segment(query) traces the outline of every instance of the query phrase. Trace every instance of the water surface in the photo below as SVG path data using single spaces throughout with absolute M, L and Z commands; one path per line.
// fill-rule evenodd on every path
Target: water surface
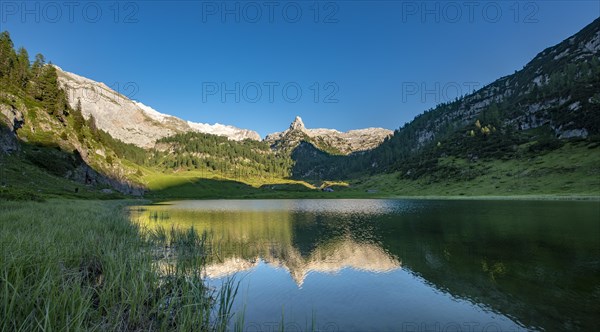
M 208 283 L 217 287 L 225 279 L 234 275 L 242 282 L 234 307 L 239 313 L 244 312 L 244 327 L 250 331 L 276 331 L 282 323 L 287 330 L 366 331 L 461 331 L 596 330 L 600 315 L 600 204 L 596 202 L 554 201 L 485 201 L 369 200 L 214 200 L 169 202 L 133 210 L 132 218 L 150 227 L 190 228 L 210 234 L 210 255 L 206 273 Z

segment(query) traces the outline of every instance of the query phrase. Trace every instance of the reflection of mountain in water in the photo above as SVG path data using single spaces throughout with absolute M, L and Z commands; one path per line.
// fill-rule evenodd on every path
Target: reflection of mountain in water
M 264 260 L 269 265 L 286 269 L 298 285 L 302 285 L 306 276 L 311 272 L 336 273 L 346 268 L 378 273 L 387 272 L 400 268 L 400 262 L 385 252 L 377 245 L 366 243 L 359 243 L 351 239 L 346 239 L 329 245 L 317 247 L 308 257 L 303 257 L 298 250 L 291 246 L 273 251 L 268 248 L 258 256 L 251 258 L 232 257 L 226 258 L 221 262 L 210 263 L 206 268 L 207 277 L 218 278 L 237 272 L 248 270 L 256 266 L 260 259 Z M 276 253 L 284 253 L 281 257 Z
M 591 330 L 600 323 L 600 263 L 600 226 L 597 222 L 599 204 L 583 202 L 485 202 L 468 201 L 407 203 L 399 200 L 397 204 L 410 204 L 410 208 L 390 209 L 388 200 L 384 213 L 358 213 L 354 202 L 335 201 L 337 210 L 343 209 L 344 204 L 351 204 L 353 213 L 340 214 L 304 209 L 295 212 L 278 209 L 245 212 L 232 210 L 198 211 L 152 207 L 135 218 L 151 227 L 158 224 L 168 227 L 174 222 L 178 226 L 210 232 L 214 254 L 207 268 L 207 274 L 215 278 L 239 271 L 251 269 L 262 259 L 269 265 L 285 267 L 299 286 L 307 274 L 313 271 L 334 273 L 346 267 L 373 272 L 384 272 L 403 267 L 422 277 L 432 287 L 490 308 L 535 329 L 564 330 Z M 168 214 L 169 220 L 160 220 L 161 213 Z
M 347 232 L 341 232 L 321 229 L 318 236 L 310 230 L 310 226 L 320 223 L 320 213 L 312 214 L 297 214 L 279 210 L 272 210 L 267 213 L 259 211 L 227 211 L 224 204 L 223 209 L 206 212 L 182 209 L 174 209 L 168 206 L 155 206 L 133 217 L 147 227 L 167 227 L 188 228 L 193 227 L 200 232 L 208 231 L 212 254 L 206 269 L 206 276 L 210 278 L 219 278 L 254 268 L 261 259 L 269 265 L 286 269 L 298 285 L 302 285 L 306 276 L 311 272 L 336 273 L 345 268 L 378 273 L 387 272 L 400 268 L 400 261 L 382 249 L 380 245 L 367 241 L 354 238 Z M 296 235 L 308 232 L 312 239 L 319 242 L 310 241 L 299 245 L 293 240 L 298 240 Z M 320 212 L 325 207 L 321 204 L 317 206 Z M 303 203 L 294 206 L 303 208 Z M 358 208 L 354 205 L 352 214 Z
M 250 260 L 238 257 L 229 257 L 224 259 L 222 263 L 213 263 L 206 266 L 206 276 L 210 278 L 220 278 L 228 276 L 236 273 L 250 270 L 258 265 L 259 261 L 259 257 L 253 260 Z

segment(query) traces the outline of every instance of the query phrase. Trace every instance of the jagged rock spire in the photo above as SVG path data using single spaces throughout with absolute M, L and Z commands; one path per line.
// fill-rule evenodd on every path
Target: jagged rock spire
M 290 126 L 290 130 L 299 130 L 304 131 L 305 129 L 304 123 L 303 122 L 300 116 L 296 116 L 294 121 L 292 122 Z

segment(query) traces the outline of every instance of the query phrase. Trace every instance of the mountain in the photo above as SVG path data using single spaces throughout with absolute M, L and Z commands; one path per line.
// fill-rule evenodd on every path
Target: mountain
M 114 138 L 130 144 L 145 148 L 152 148 L 157 140 L 180 133 L 193 132 L 224 136 L 231 140 L 240 141 L 246 139 L 261 141 L 258 133 L 254 131 L 217 123 L 213 125 L 186 121 L 173 116 L 161 113 L 150 107 L 138 101 L 134 101 L 112 89 L 104 84 L 63 70 L 55 65 L 60 86 L 64 89 L 70 106 L 76 109 L 81 102 L 81 111 L 85 119 L 93 117 L 98 128 L 107 132 Z M 342 132 L 332 129 L 306 129 L 300 117 L 297 117 L 288 130 L 268 135 L 265 140 L 276 147 L 284 146 L 293 148 L 300 142 L 295 139 L 300 137 L 304 140 L 309 141 L 319 148 L 333 153 L 344 154 L 372 149 L 394 132 L 380 128 L 369 128 Z
M 399 172 L 399 178 L 413 179 L 441 172 L 437 178 L 451 178 L 462 172 L 462 166 L 452 166 L 450 172 L 444 163 L 451 157 L 465 160 L 467 165 L 474 165 L 479 160 L 503 160 L 534 157 L 558 149 L 566 143 L 578 140 L 597 141 L 600 134 L 600 18 L 595 20 L 576 34 L 560 43 L 541 52 L 519 71 L 499 79 L 477 91 L 451 102 L 441 104 L 419 115 L 396 131 L 390 138 L 374 149 L 362 154 L 352 155 L 347 158 L 319 153 L 308 149 L 311 160 L 296 164 L 294 174 L 307 178 L 346 178 L 368 174 Z
M 597 19 L 582 30 L 566 40 L 541 52 L 522 69 L 513 74 L 499 79 L 476 92 L 454 102 L 441 105 L 420 116 L 399 131 L 408 131 L 414 128 L 413 146 L 421 146 L 440 138 L 449 131 L 474 123 L 478 120 L 483 124 L 493 123 L 499 126 L 508 127 L 517 131 L 524 131 L 546 126 L 556 138 L 563 139 L 576 137 L 583 138 L 600 133 L 600 88 L 600 19 Z
M 65 90 L 70 106 L 75 109 L 80 101 L 82 115 L 88 120 L 92 115 L 97 126 L 108 133 L 113 137 L 124 142 L 147 148 L 153 147 L 156 140 L 179 133 L 194 131 L 227 137 L 232 140 L 242 140 L 246 139 L 261 140 L 257 132 L 217 123 L 213 125 L 186 121 L 170 115 L 163 114 L 139 102 L 134 101 L 110 88 L 104 84 L 63 70 L 56 66 L 60 86 Z
M 413 149 L 422 147 L 429 143 L 436 143 L 441 139 L 456 138 L 457 130 L 465 138 L 467 129 L 482 132 L 486 128 L 494 127 L 507 136 L 512 136 L 538 129 L 557 139 L 582 138 L 600 134 L 600 19 L 597 19 L 578 33 L 555 46 L 548 48 L 540 53 L 520 70 L 511 75 L 503 77 L 475 92 L 454 102 L 440 105 L 434 109 L 416 117 L 412 122 L 399 129 L 396 135 L 389 144 L 408 145 Z
M 334 129 L 307 129 L 298 115 L 286 131 L 266 135 L 265 141 L 269 142 L 274 149 L 287 149 L 292 150 L 298 146 L 301 142 L 307 142 L 312 144 L 319 149 L 330 153 L 347 155 L 351 153 L 373 149 L 379 145 L 387 138 L 393 134 L 393 131 L 381 128 L 369 128 L 340 132 Z
M 199 191 L 233 179 L 267 191 L 282 188 L 290 191 L 307 190 L 342 179 L 351 185 L 337 190 L 399 193 L 468 194 L 475 188 L 485 188 L 484 193 L 514 193 L 514 186 L 530 183 L 520 193 L 550 193 L 542 188 L 553 188 L 552 193 L 595 193 L 599 187 L 600 139 L 600 18 L 570 38 L 541 52 L 519 71 L 499 79 L 471 94 L 428 110 L 394 132 L 379 127 L 342 132 L 331 129 L 307 129 L 299 116 L 285 131 L 268 135 L 263 141 L 256 132 L 227 126 L 191 123 L 159 112 L 141 103 L 129 99 L 105 85 L 65 71 L 47 63 L 41 54 L 31 63 L 25 49 L 16 51 L 7 31 L 0 34 L 0 63 L 0 188 L 0 195 L 26 190 L 31 198 L 40 192 L 52 195 L 94 196 L 99 190 L 112 188 L 126 194 L 143 194 L 147 189 L 157 190 L 186 187 L 191 198 Z M 231 186 L 222 193 L 226 197 L 244 186 Z M 215 180 L 204 187 L 196 184 L 200 178 Z M 82 183 L 86 185 L 86 193 L 78 191 Z

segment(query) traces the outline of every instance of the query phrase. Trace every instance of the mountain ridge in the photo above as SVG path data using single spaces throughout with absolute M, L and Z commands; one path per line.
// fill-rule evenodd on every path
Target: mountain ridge
M 294 120 L 285 131 L 273 133 L 266 136 L 265 139 L 273 147 L 277 149 L 294 149 L 303 141 L 307 142 L 324 151 L 336 154 L 341 154 L 345 155 L 368 150 L 375 148 L 387 138 L 393 134 L 393 131 L 382 128 L 367 128 L 350 130 L 345 132 L 341 132 L 335 129 L 322 128 L 310 129 L 306 128 L 302 119 L 300 116 L 296 116 Z
M 240 141 L 246 139 L 262 141 L 260 135 L 255 131 L 218 123 L 210 124 L 187 121 L 178 117 L 160 112 L 140 101 L 133 100 L 112 89 L 105 84 L 64 70 L 55 65 L 60 85 L 66 92 L 69 103 L 72 108 L 77 108 L 80 102 L 82 113 L 87 120 L 92 115 L 99 128 L 109 133 L 116 139 L 145 148 L 153 147 L 156 141 L 162 138 L 180 133 L 194 132 L 224 136 L 231 140 Z M 329 151 L 335 150 L 345 154 L 374 148 L 393 132 L 382 128 L 368 128 L 351 130 L 346 132 L 341 132 L 335 129 L 320 128 L 316 129 L 306 129 L 299 115 L 300 127 L 293 129 L 305 132 L 311 139 L 320 141 L 319 146 Z M 264 140 L 271 143 L 283 137 L 285 132 L 276 132 L 266 136 Z
M 240 140 L 247 139 L 260 140 L 260 135 L 255 131 L 219 124 L 212 125 L 203 123 L 197 123 L 183 120 L 174 116 L 159 112 L 139 101 L 134 101 L 110 88 L 103 83 L 72 73 L 63 70 L 56 66 L 60 86 L 65 89 L 70 106 L 75 109 L 80 102 L 82 114 L 88 119 L 93 116 L 99 128 L 109 133 L 115 138 L 127 143 L 146 148 L 152 147 L 156 140 L 179 133 L 193 131 L 224 136 L 234 140 Z
M 430 176 L 432 172 L 443 171 L 446 166 L 440 166 L 441 161 L 450 156 L 467 160 L 472 163 L 482 158 L 518 158 L 524 154 L 519 151 L 525 148 L 532 151 L 546 151 L 558 148 L 568 140 L 597 139 L 600 135 L 600 17 L 580 31 L 561 42 L 540 52 L 520 70 L 513 74 L 502 77 L 474 92 L 452 102 L 443 103 L 418 115 L 414 119 L 395 131 L 393 136 L 372 150 L 343 160 L 305 149 L 301 151 L 307 160 L 296 161 L 294 174 L 311 177 L 340 179 L 367 174 L 400 172 L 399 178 L 413 178 L 423 176 Z M 536 145 L 526 147 L 530 142 Z

